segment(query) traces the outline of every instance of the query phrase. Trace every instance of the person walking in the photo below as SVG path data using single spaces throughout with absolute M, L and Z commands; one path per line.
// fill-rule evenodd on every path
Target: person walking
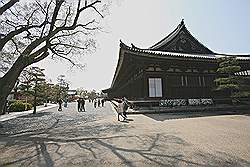
M 100 103 L 100 99 L 98 99 L 98 107 L 100 107 L 101 101 Z
M 62 111 L 62 103 L 63 103 L 62 99 L 58 99 L 58 102 L 59 106 L 58 111 Z
M 83 110 L 85 113 L 85 101 L 82 97 L 81 102 L 81 108 L 82 106 L 81 111 Z
M 103 99 L 101 100 L 102 106 L 103 108 L 104 106 L 104 104 L 105 100 Z
M 81 102 L 80 97 L 77 101 L 77 105 L 78 111 L 79 113 L 81 109 Z
M 98 107 L 97 106 L 97 100 L 95 99 L 93 100 L 94 104 L 94 108 Z
M 68 99 L 66 97 L 64 100 L 64 107 L 67 108 Z
M 122 100 L 118 100 L 117 112 L 118 114 L 118 121 L 120 121 L 120 116 L 122 116 L 124 122 L 126 119 L 127 118 L 123 115 L 124 111 L 123 112 L 124 108 L 123 101 Z
M 126 119 L 127 117 L 127 113 L 126 112 L 129 107 L 128 100 L 124 97 L 122 98 L 123 110 L 123 114 Z

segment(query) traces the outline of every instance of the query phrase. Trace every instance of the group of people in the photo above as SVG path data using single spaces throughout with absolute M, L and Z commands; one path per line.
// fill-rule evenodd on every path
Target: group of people
M 118 102 L 117 110 L 118 114 L 118 121 L 120 121 L 120 115 L 123 119 L 124 122 L 127 118 L 127 114 L 126 113 L 129 107 L 129 103 L 127 99 L 124 97 L 121 99 L 117 100 Z M 84 98 L 80 98 L 77 100 L 77 104 L 78 112 L 83 112 L 87 111 L 85 109 L 85 102 Z M 95 99 L 92 101 L 94 104 L 94 108 L 99 107 L 104 107 L 104 104 L 105 100 L 103 99 L 99 100 L 101 99 Z M 62 106 L 63 100 L 61 99 L 59 99 L 58 102 L 59 106 L 58 111 L 62 111 Z M 64 107 L 68 107 L 67 106 L 67 101 L 64 101 L 66 104 L 64 104 Z
M 79 98 L 77 101 L 78 108 L 78 112 L 80 112 L 84 111 L 85 113 L 85 100 L 83 98 Z
M 85 102 L 84 98 L 80 98 L 77 100 L 77 104 L 78 112 L 86 111 L 85 108 Z M 90 103 L 92 101 L 94 105 L 94 108 L 99 107 L 104 107 L 105 100 L 103 99 L 96 99 L 90 100 L 89 98 Z M 67 107 L 67 100 L 58 99 L 58 101 L 57 101 L 59 106 L 58 107 L 58 111 L 62 111 L 62 105 L 64 101 L 64 107 Z
M 98 107 L 96 106 L 101 107 L 101 106 L 104 107 L 104 104 L 105 100 L 103 99 L 99 100 L 101 99 L 95 99 L 93 100 L 94 106 L 94 108 Z
M 104 107 L 105 100 L 103 99 L 99 100 L 101 99 L 96 99 L 90 100 L 89 98 L 89 102 L 91 102 L 92 101 L 94 105 L 94 108 L 98 107 L 96 106 L 101 107 L 101 106 Z M 77 101 L 78 105 L 78 112 L 85 111 L 85 100 L 83 98 L 79 98 Z
M 124 122 L 127 118 L 127 116 L 126 111 L 127 111 L 129 107 L 129 103 L 127 99 L 124 97 L 120 100 L 118 100 L 117 113 L 118 111 L 118 121 L 120 121 L 120 116 L 122 116 Z

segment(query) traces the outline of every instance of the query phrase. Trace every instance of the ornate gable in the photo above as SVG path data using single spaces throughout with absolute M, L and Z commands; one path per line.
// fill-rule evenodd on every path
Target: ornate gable
M 175 30 L 165 38 L 148 49 L 157 51 L 176 52 L 181 53 L 200 54 L 213 54 L 213 52 L 207 48 L 207 47 L 202 44 L 195 38 L 191 35 L 191 33 L 186 29 L 183 19 L 181 22 Z

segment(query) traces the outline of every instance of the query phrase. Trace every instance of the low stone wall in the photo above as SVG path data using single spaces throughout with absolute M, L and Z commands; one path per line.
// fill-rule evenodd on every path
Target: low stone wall
M 250 105 L 212 105 L 208 106 L 188 106 L 170 107 L 159 107 L 145 108 L 141 108 L 129 110 L 128 114 L 147 114 L 166 113 L 182 114 L 193 113 L 208 113 L 217 115 L 224 114 L 249 114 L 250 112 L 249 107 L 250 109 Z
M 164 100 L 160 100 L 159 102 L 159 106 L 162 107 L 167 107 L 184 106 L 194 106 L 209 105 L 213 105 L 214 103 L 212 99 L 168 99 Z

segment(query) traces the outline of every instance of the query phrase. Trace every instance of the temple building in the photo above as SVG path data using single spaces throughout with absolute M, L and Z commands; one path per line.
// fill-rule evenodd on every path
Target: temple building
M 237 56 L 242 71 L 241 74 L 246 75 L 250 75 L 250 55 L 229 55 L 216 53 L 211 50 L 198 41 L 187 29 L 183 20 L 182 20 L 175 30 L 166 37 L 154 45 L 147 49 L 142 49 L 130 44 L 133 46 L 128 46 L 121 41 L 120 42 L 119 58 L 118 62 L 111 86 L 109 89 L 103 90 L 103 92 L 108 94 L 108 97 L 122 97 L 124 96 L 130 99 L 155 99 L 178 98 L 211 98 L 224 95 L 219 94 L 214 91 L 215 85 L 214 79 L 219 75 L 216 71 L 218 67 L 217 59 L 224 56 Z

